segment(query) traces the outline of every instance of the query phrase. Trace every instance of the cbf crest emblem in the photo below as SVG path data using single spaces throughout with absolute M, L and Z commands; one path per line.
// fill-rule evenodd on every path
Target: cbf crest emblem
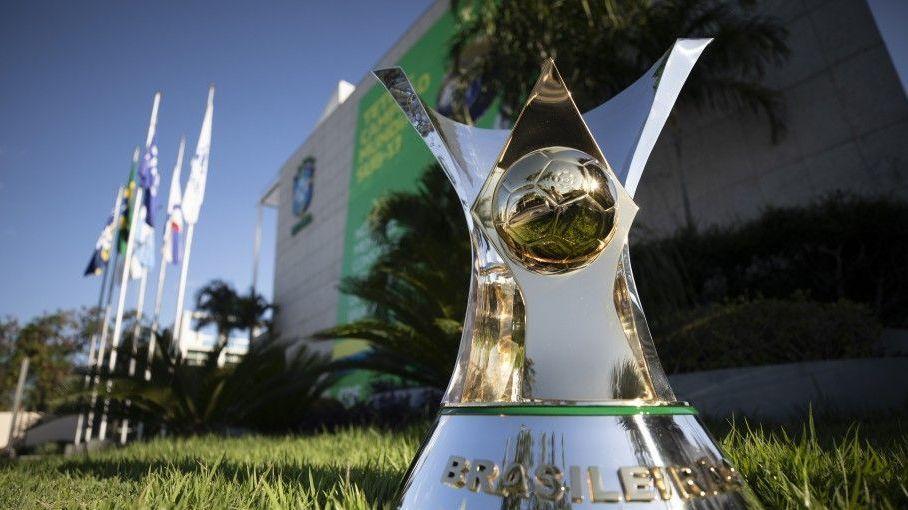
M 295 234 L 311 222 L 312 217 L 308 210 L 312 201 L 315 166 L 315 158 L 311 157 L 306 157 L 298 168 L 293 180 L 293 197 L 292 208 L 293 214 L 300 219 L 292 228 L 292 234 Z

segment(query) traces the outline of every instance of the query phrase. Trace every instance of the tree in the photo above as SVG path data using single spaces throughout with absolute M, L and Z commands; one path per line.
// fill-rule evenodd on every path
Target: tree
M 392 193 L 376 204 L 369 219 L 372 238 L 379 256 L 366 274 L 345 279 L 341 286 L 342 291 L 368 304 L 369 316 L 316 333 L 318 339 L 358 339 L 368 341 L 370 349 L 365 356 L 337 362 L 335 367 L 372 370 L 397 376 L 410 382 L 442 389 L 447 385 L 456 359 L 466 308 L 471 263 L 469 242 L 459 200 L 438 165 L 429 165 L 421 178 L 416 191 Z
M 11 391 L 15 384 L 13 378 L 17 377 L 15 364 L 16 354 L 16 340 L 20 327 L 18 320 L 14 317 L 10 316 L 0 320 L 0 405 L 7 409 L 11 406 Z
M 513 120 L 520 111 L 538 75 L 541 62 L 550 57 L 555 59 L 581 112 L 594 107 L 621 91 L 642 75 L 680 37 L 711 37 L 715 39 L 693 70 L 677 108 L 732 110 L 745 107 L 766 117 L 773 142 L 784 134 L 784 105 L 778 92 L 762 81 L 767 69 L 785 61 L 789 54 L 786 30 L 777 19 L 760 14 L 753 0 L 637 0 L 563 1 L 527 0 L 519 2 L 455 2 L 454 10 L 458 17 L 458 27 L 450 49 L 450 57 L 457 80 L 454 111 L 461 121 L 472 123 L 465 98 L 478 96 L 471 90 L 481 83 L 481 97 L 500 97 L 503 111 Z M 687 199 L 686 180 L 681 165 L 679 178 L 689 227 L 694 225 Z M 675 129 L 673 144 L 680 160 L 680 133 Z
M 73 367 L 77 357 L 84 353 L 85 347 L 95 325 L 92 319 L 93 312 L 84 310 L 78 311 L 60 311 L 39 315 L 21 327 L 13 317 L 0 322 L 0 392 L 5 397 L 15 387 L 21 360 L 26 356 L 30 358 L 30 367 L 25 398 L 26 405 L 37 410 L 48 410 L 52 400 L 62 391 L 73 372 Z

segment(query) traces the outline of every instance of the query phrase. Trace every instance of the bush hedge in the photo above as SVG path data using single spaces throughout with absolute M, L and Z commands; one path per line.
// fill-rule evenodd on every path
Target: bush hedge
M 796 298 L 787 300 L 775 299 L 739 300 L 677 314 L 670 320 L 674 325 L 672 332 L 656 340 L 660 358 L 666 370 L 670 373 L 817 360 L 864 357 L 872 355 L 881 327 L 871 311 L 865 306 L 844 300 L 834 303 L 821 303 Z
M 888 327 L 908 327 L 908 203 L 890 198 L 865 198 L 838 193 L 806 206 L 769 208 L 759 217 L 747 222 L 702 230 L 684 229 L 667 238 L 632 243 L 631 251 L 641 296 L 656 331 L 665 329 L 659 319 L 682 310 L 720 303 L 742 297 L 760 296 L 783 299 L 799 291 L 816 301 L 831 303 L 844 299 L 864 304 Z

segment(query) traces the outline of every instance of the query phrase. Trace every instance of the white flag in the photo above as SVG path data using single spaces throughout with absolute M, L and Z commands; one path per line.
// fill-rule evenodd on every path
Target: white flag
M 185 136 L 180 142 L 177 161 L 173 170 L 168 198 L 167 211 L 168 219 L 165 226 L 162 250 L 162 256 L 164 263 L 179 263 L 182 252 L 182 243 L 180 237 L 183 224 L 183 218 L 181 208 L 181 189 L 180 180 L 185 144 Z
M 143 204 L 139 211 L 139 215 L 138 232 L 134 233 L 135 237 L 130 267 L 130 278 L 139 280 L 147 269 L 153 266 L 154 262 L 154 228 L 147 224 L 146 220 L 148 210 Z
M 188 224 L 197 224 L 200 208 L 203 200 L 206 182 L 211 139 L 214 87 L 212 86 L 209 90 L 207 105 L 195 153 L 190 165 L 190 174 L 182 200 L 182 209 L 183 217 Z
M 129 270 L 129 278 L 133 280 L 140 279 L 143 273 L 144 268 L 137 257 L 132 257 L 130 261 Z M 122 280 L 123 272 L 125 268 L 125 261 L 124 257 L 118 258 L 115 270 L 115 280 L 118 286 Z M 140 233 L 142 229 L 141 224 L 139 227 Z

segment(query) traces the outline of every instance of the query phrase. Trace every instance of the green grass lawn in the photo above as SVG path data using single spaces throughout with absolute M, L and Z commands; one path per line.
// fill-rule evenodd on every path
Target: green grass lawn
M 77 457 L 48 456 L 37 459 L 25 459 L 0 465 L 0 508 L 119 508 L 124 507 L 210 509 L 233 508 L 384 508 L 392 496 L 418 445 L 423 430 L 415 428 L 400 432 L 357 429 L 306 436 L 225 438 L 213 436 L 157 440 Z M 769 508 L 908 508 L 908 419 L 891 418 L 854 425 L 833 422 L 822 425 L 787 428 L 714 425 L 725 450 Z

